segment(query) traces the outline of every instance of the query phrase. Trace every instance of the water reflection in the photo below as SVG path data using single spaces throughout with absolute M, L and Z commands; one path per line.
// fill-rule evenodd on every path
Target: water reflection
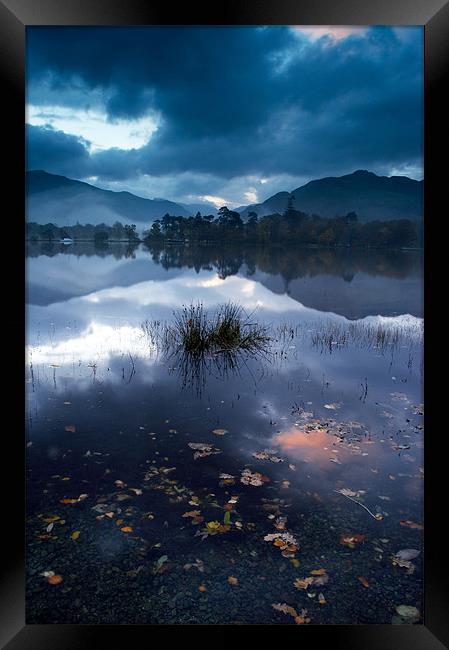
M 306 249 L 211 247 L 176 247 L 146 249 L 142 246 L 134 247 L 112 244 L 107 251 L 98 252 L 92 244 L 83 242 L 67 246 L 56 244 L 46 245 L 29 243 L 27 248 L 29 277 L 28 292 L 30 303 L 46 304 L 83 293 L 83 289 L 75 280 L 80 269 L 86 286 L 96 290 L 110 286 L 127 286 L 152 278 L 166 279 L 189 275 L 216 276 L 219 281 L 234 276 L 246 277 L 267 288 L 271 294 L 287 295 L 293 300 L 315 309 L 337 313 L 352 319 L 374 314 L 393 315 L 406 313 L 422 317 L 422 257 L 419 251 L 407 251 Z M 45 281 L 51 267 L 53 273 L 63 272 L 62 282 Z M 84 270 L 92 269 L 87 280 Z
M 277 262 L 264 261 L 265 252 L 248 251 L 238 267 L 230 257 L 198 260 L 194 268 L 165 266 L 139 247 L 132 257 L 75 255 L 66 251 L 28 258 L 29 300 L 27 319 L 27 401 L 28 435 L 27 459 L 28 622 L 105 623 L 197 623 L 208 622 L 280 623 L 271 605 L 280 602 L 305 605 L 314 623 L 389 623 L 399 602 L 422 607 L 422 571 L 419 557 L 413 574 L 392 565 L 390 556 L 403 548 L 421 549 L 421 530 L 399 522 L 422 522 L 422 353 L 419 291 L 406 296 L 406 287 L 420 286 L 418 261 L 407 270 L 390 275 L 373 272 L 387 263 L 372 264 L 370 272 L 352 257 L 339 269 L 354 268 L 353 280 L 336 275 L 314 275 L 312 260 L 289 260 L 293 267 L 282 268 L 282 251 Z M 196 365 L 183 354 L 163 355 L 157 336 L 148 336 L 143 321 L 171 322 L 173 310 L 199 298 L 209 308 L 232 298 L 270 327 L 274 341 L 267 359 L 214 355 L 201 357 Z M 300 569 L 263 538 L 274 531 L 273 508 L 287 518 L 287 527 L 299 541 Z M 223 521 L 224 512 L 231 512 L 231 531 L 201 542 L 186 511 L 199 510 L 205 521 Z M 323 588 L 327 606 L 294 587 L 294 580 L 324 566 L 331 578 Z M 343 309 L 324 313 L 310 305 L 322 304 L 321 282 L 335 289 L 331 304 Z M 40 573 L 52 569 L 64 576 L 64 591 L 49 590 Z M 243 484 L 240 479 L 245 467 L 270 479 L 260 487 Z M 195 460 L 189 443 L 213 445 L 220 453 Z M 364 535 L 365 541 L 352 550 L 339 542 L 344 532 Z M 338 492 L 342 488 L 355 493 L 377 519 Z M 205 564 L 205 574 L 184 567 L 199 560 Z M 280 462 L 263 459 L 265 449 L 273 449 Z M 389 306 L 388 301 L 401 294 L 409 301 Z M 228 584 L 230 574 L 239 578 L 238 590 Z M 223 473 L 233 477 L 232 485 L 219 483 Z M 366 576 L 371 588 L 362 587 L 357 576 Z M 232 495 L 238 497 L 231 510 L 224 510 Z M 165 555 L 163 574 L 153 571 Z M 108 517 L 91 508 L 107 506 Z M 290 280 L 305 263 L 309 270 Z M 86 493 L 82 502 L 63 503 Z M 369 294 L 359 298 L 362 287 L 371 287 Z M 391 335 L 379 339 L 379 326 Z M 71 540 L 72 531 L 80 531 L 79 539 Z M 198 591 L 204 580 L 208 592 Z

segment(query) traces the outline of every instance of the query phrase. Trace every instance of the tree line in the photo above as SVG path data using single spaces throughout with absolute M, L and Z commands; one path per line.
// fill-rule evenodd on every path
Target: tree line
M 422 244 L 421 226 L 410 220 L 406 219 L 360 223 L 357 214 L 353 212 L 333 218 L 325 218 L 295 210 L 290 199 L 287 208 L 282 215 L 277 213 L 259 218 L 255 212 L 249 212 L 247 221 L 243 221 L 239 213 L 229 209 L 225 206 L 219 209 L 217 217 L 212 215 L 204 216 L 199 212 L 193 217 L 177 217 L 166 214 L 163 218 L 154 222 L 149 230 L 144 233 L 144 239 L 148 241 L 212 242 L 221 241 L 240 241 L 264 244 L 291 244 L 337 246 L 415 247 Z
M 147 243 L 186 242 L 192 243 L 237 242 L 266 245 L 270 244 L 336 246 L 370 246 L 390 248 L 401 247 L 422 247 L 422 225 L 406 219 L 361 223 L 355 212 L 333 218 L 324 218 L 314 214 L 310 215 L 295 209 L 291 198 L 283 214 L 276 213 L 259 218 L 255 212 L 250 212 L 247 220 L 243 221 L 239 213 L 229 209 L 225 206 L 219 209 L 217 215 L 203 215 L 199 212 L 194 216 L 189 217 L 165 215 L 152 223 L 151 227 L 143 232 L 143 241 Z M 96 225 L 87 224 L 61 227 L 54 224 L 46 224 L 26 223 L 26 239 L 31 240 L 57 241 L 65 238 L 94 241 L 97 246 L 106 245 L 108 241 L 121 241 L 136 242 L 140 240 L 135 225 L 126 225 L 116 222 L 112 226 L 103 223 Z
M 124 225 L 118 221 L 111 225 L 103 223 L 95 225 L 89 224 L 78 224 L 71 226 L 58 226 L 52 223 L 42 224 L 31 222 L 26 222 L 26 239 L 32 241 L 39 241 L 54 242 L 66 239 L 72 239 L 76 241 L 93 241 L 98 245 L 106 244 L 110 240 L 114 241 L 139 242 L 140 240 L 137 234 L 137 228 L 135 224 L 129 225 Z

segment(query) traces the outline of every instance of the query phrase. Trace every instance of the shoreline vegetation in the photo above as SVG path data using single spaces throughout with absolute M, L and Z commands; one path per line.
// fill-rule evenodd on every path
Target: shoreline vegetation
M 103 223 L 95 225 L 90 224 L 67 226 L 58 226 L 52 223 L 42 224 L 31 222 L 26 223 L 26 240 L 68 243 L 83 241 L 93 241 L 97 247 L 105 246 L 109 243 L 122 242 L 132 245 L 142 243 L 148 247 L 156 245 L 192 245 L 241 244 L 262 246 L 273 245 L 310 247 L 355 248 L 422 249 L 423 245 L 422 223 L 406 219 L 360 222 L 355 212 L 333 218 L 324 218 L 295 210 L 291 199 L 283 215 L 277 213 L 259 218 L 255 212 L 250 212 L 246 221 L 242 220 L 239 213 L 222 206 L 218 211 L 218 215 L 202 215 L 199 211 L 195 217 L 172 216 L 168 214 L 154 221 L 149 229 L 138 235 L 136 224 L 124 225 L 119 222 L 109 225 Z
M 283 322 L 277 325 L 270 323 L 261 323 L 253 318 L 255 312 L 248 314 L 242 305 L 229 301 L 217 306 L 213 312 L 209 312 L 201 302 L 192 302 L 173 312 L 172 321 L 164 321 L 147 319 L 141 325 L 142 331 L 155 349 L 171 356 L 180 352 L 188 354 L 192 360 L 207 355 L 224 355 L 235 352 L 243 352 L 249 355 L 267 355 L 280 345 L 282 349 L 293 340 L 301 336 L 306 337 L 314 348 L 332 353 L 336 348 L 343 348 L 353 345 L 368 349 L 376 349 L 380 352 L 400 346 L 406 342 L 423 340 L 423 322 L 418 319 L 392 324 L 379 322 L 351 321 L 337 323 L 325 317 L 314 322 L 302 323 Z

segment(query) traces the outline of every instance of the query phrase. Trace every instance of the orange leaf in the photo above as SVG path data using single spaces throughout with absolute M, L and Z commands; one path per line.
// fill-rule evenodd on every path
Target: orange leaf
M 288 614 L 295 618 L 295 621 L 298 616 L 296 610 L 292 607 L 284 603 L 283 604 L 277 603 L 279 604 L 272 604 L 272 607 L 278 611 L 280 611 L 283 613 Z
M 367 579 L 365 577 L 361 576 L 359 576 L 358 579 L 365 588 L 367 588 L 369 587 L 369 583 Z
M 56 585 L 61 583 L 63 580 L 63 578 L 59 575 L 53 575 L 47 577 L 47 582 L 52 585 Z
M 199 591 L 204 593 L 205 591 L 206 593 L 207 589 L 205 585 L 203 584 L 202 583 L 199 587 Z
M 65 504 L 72 504 L 77 502 L 78 501 L 77 499 L 73 499 L 67 498 L 68 499 L 64 499 L 60 500 L 60 503 Z
M 227 580 L 230 585 L 238 585 L 239 583 L 238 579 L 237 578 L 233 576 L 229 576 Z
M 128 526 L 125 526 L 120 529 L 122 532 L 127 533 L 133 532 L 133 531 L 132 527 Z
M 401 526 L 404 526 L 412 529 L 423 530 L 424 526 L 422 525 L 409 520 L 402 520 L 399 522 Z

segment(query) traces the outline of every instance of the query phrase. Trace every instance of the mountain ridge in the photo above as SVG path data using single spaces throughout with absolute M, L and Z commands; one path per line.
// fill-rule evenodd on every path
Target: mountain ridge
M 403 219 L 421 220 L 423 215 L 423 182 L 401 176 L 379 176 L 367 170 L 357 170 L 350 174 L 313 180 L 291 191 L 280 191 L 259 203 L 236 208 L 245 221 L 251 211 L 256 212 L 259 218 L 269 214 L 284 213 L 291 196 L 294 200 L 294 208 L 300 211 L 330 218 L 356 211 L 360 221 Z M 57 225 L 74 225 L 78 223 L 112 223 L 116 221 L 129 224 L 134 223 L 139 227 L 147 226 L 167 213 L 176 216 L 189 217 L 200 211 L 204 214 L 216 214 L 216 208 L 202 203 L 189 204 L 161 199 L 149 199 L 138 196 L 128 191 L 116 191 L 103 189 L 89 183 L 50 173 L 43 170 L 31 170 L 26 172 L 27 220 L 41 224 L 51 222 Z
M 350 212 L 356 212 L 361 221 L 402 219 L 403 218 L 418 220 L 423 218 L 423 181 L 419 181 L 403 176 L 379 176 L 367 170 L 357 170 L 349 174 L 315 179 L 289 192 L 279 192 L 260 203 L 237 208 L 242 218 L 246 219 L 251 211 L 256 212 L 260 218 L 275 211 L 281 213 L 286 209 L 289 197 L 294 197 L 294 209 L 328 218 L 345 215 Z

